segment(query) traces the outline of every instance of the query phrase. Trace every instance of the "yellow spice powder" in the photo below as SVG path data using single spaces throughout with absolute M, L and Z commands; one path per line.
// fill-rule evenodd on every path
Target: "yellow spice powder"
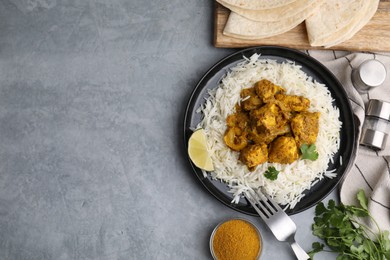
M 219 260 L 254 260 L 258 256 L 261 246 L 260 239 L 256 229 L 248 222 L 243 220 L 235 219 L 226 222 L 219 226 L 215 233 L 212 244 L 215 256 Z

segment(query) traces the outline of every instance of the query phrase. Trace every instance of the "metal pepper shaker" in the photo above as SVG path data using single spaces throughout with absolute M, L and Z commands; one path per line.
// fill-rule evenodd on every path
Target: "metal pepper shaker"
M 390 103 L 385 101 L 375 99 L 371 99 L 368 103 L 365 120 L 363 125 L 362 132 L 360 139 L 360 144 L 368 147 L 375 150 L 382 150 L 385 148 L 388 136 L 390 132 Z
M 385 81 L 387 72 L 385 67 L 380 61 L 373 59 L 363 62 L 359 67 L 353 70 L 351 76 L 352 82 L 358 92 L 362 93 L 366 92 L 371 89 L 379 86 Z

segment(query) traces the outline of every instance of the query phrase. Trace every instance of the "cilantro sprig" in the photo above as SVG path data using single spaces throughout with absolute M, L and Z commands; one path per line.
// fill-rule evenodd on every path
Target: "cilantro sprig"
M 316 149 L 316 148 L 315 144 L 307 145 L 309 144 L 302 144 L 300 148 L 302 155 L 302 159 L 308 159 L 313 161 L 317 160 L 319 155 Z
M 278 176 L 279 172 L 275 167 L 271 166 L 270 166 L 264 174 L 265 177 L 271 180 L 276 180 Z
M 309 254 L 312 259 L 315 254 L 322 251 L 334 252 L 338 253 L 337 260 L 358 259 L 379 259 L 381 260 L 390 259 L 390 235 L 389 231 L 382 231 L 375 220 L 370 214 L 368 210 L 368 201 L 363 189 L 357 193 L 357 198 L 359 202 L 360 206 L 342 205 L 344 204 L 337 205 L 333 199 L 329 201 L 327 207 L 321 202 L 315 207 L 315 214 L 314 223 L 312 229 L 314 235 L 324 240 L 325 244 L 318 242 L 312 244 L 313 249 Z M 379 234 L 376 233 L 357 219 L 360 217 L 368 217 L 376 224 Z M 375 236 L 374 240 L 370 240 L 369 236 Z M 329 249 L 326 250 L 325 243 Z

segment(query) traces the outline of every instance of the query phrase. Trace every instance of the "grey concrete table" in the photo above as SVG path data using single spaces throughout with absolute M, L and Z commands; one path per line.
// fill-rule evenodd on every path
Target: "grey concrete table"
M 182 143 L 182 119 L 185 105 L 195 84 L 211 65 L 234 50 L 230 49 L 217 49 L 212 46 L 212 0 L 193 1 L 171 0 L 149 1 L 107 0 L 73 1 L 45 0 L 2 0 L 0 4 L 0 259 L 210 259 L 208 244 L 209 235 L 214 226 L 223 219 L 243 215 L 226 207 L 206 192 L 191 172 Z M 247 217 L 257 223 L 263 234 L 264 244 L 263 259 L 295 259 L 288 245 L 277 241 L 257 217 Z M 308 251 L 315 238 L 310 234 L 314 208 L 292 217 L 298 225 L 297 241 Z

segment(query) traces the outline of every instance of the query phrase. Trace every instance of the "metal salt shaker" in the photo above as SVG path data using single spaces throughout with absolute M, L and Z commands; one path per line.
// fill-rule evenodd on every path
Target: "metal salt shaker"
M 388 136 L 390 132 L 390 103 L 385 101 L 375 99 L 371 99 L 368 104 L 365 118 L 360 139 L 360 144 L 368 147 L 374 150 L 382 150 L 385 148 Z
M 360 66 L 352 71 L 351 79 L 353 84 L 358 92 L 362 93 L 366 92 L 372 88 L 380 86 L 385 80 L 387 72 L 385 67 L 380 61 L 373 59 L 362 62 Z

